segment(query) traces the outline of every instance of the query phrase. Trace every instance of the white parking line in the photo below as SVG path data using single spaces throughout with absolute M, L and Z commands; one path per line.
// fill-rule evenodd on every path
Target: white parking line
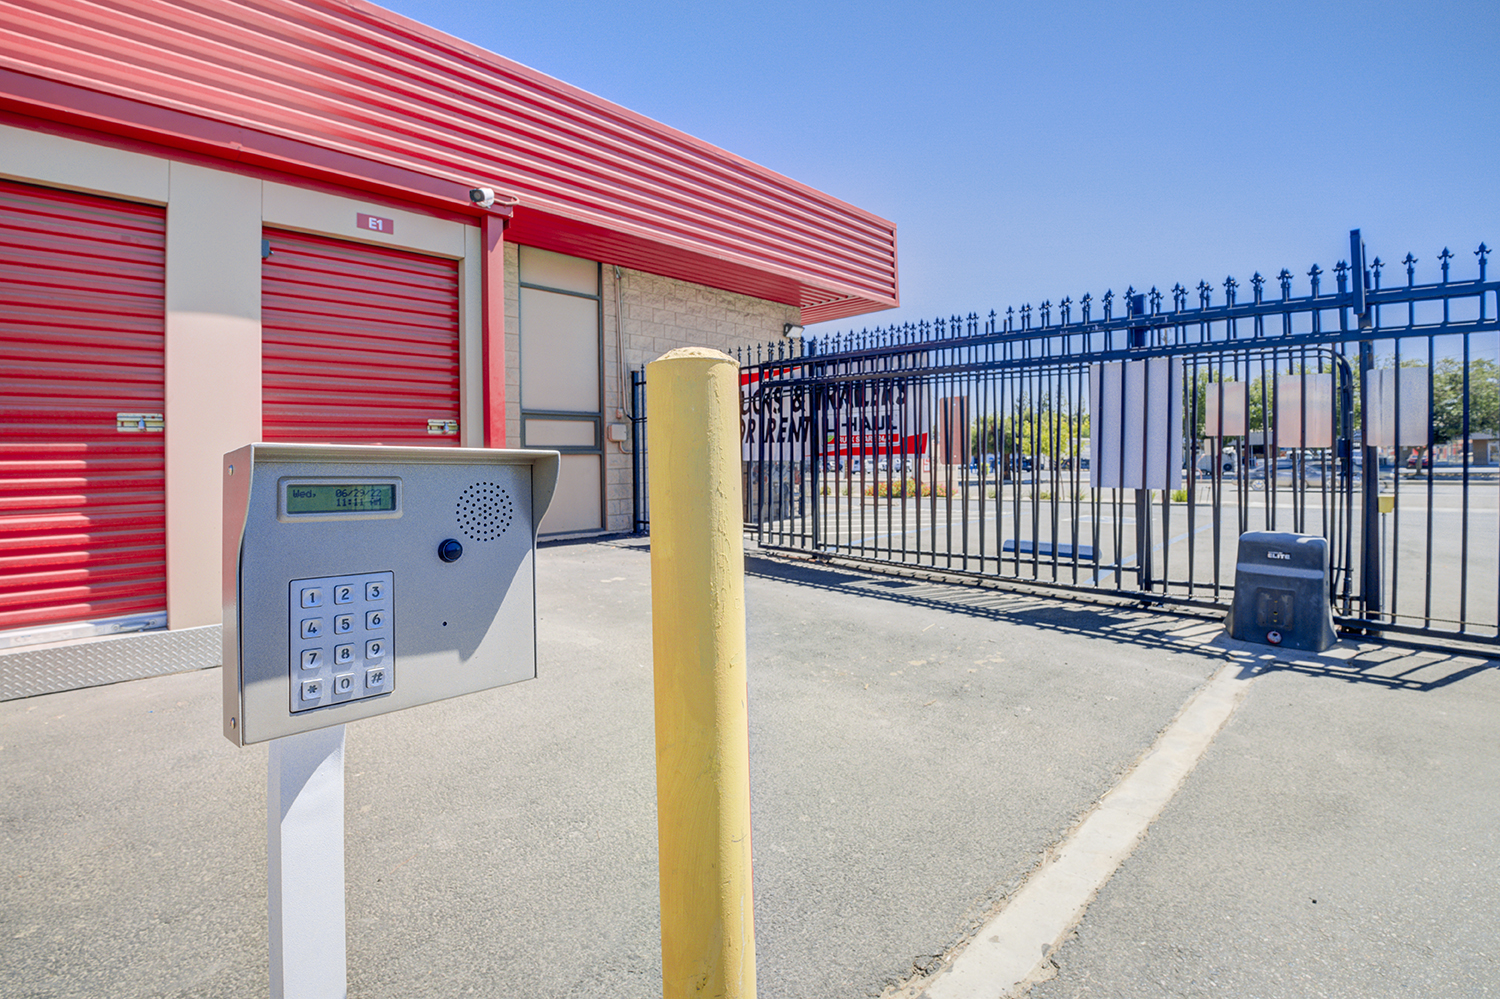
M 992 917 L 946 970 L 935 977 L 922 994 L 927 999 L 998 999 L 1018 995 L 1031 985 L 1052 976 L 1051 955 L 1079 923 L 1092 900 L 1134 848 L 1198 762 L 1246 693 L 1250 680 L 1241 678 L 1242 663 L 1229 663 L 1188 701 L 1133 769 L 1064 840 L 1048 861 L 1033 873 L 999 913 Z

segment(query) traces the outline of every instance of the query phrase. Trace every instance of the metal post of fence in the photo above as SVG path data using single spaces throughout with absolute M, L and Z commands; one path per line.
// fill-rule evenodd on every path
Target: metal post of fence
M 643 399 L 645 384 L 645 373 L 643 369 L 629 371 L 631 386 L 631 407 L 630 418 L 631 424 L 633 535 L 638 536 L 645 534 L 648 521 L 645 496 L 643 492 L 645 452 L 646 443 L 643 436 L 645 420 Z
M 1136 548 L 1139 589 L 1146 592 L 1152 591 L 1153 564 L 1152 537 L 1150 518 L 1150 488 L 1135 489 Z M 1142 442 L 1141 471 L 1143 484 L 1147 481 L 1150 428 L 1149 362 L 1142 361 Z M 1140 349 L 1148 346 L 1148 328 L 1143 325 L 1130 327 L 1129 346 Z M 1129 295 L 1128 310 L 1132 318 L 1145 317 L 1145 294 Z M 1121 390 L 1123 400 L 1127 390 L 1129 363 L 1122 365 Z
M 1362 339 L 1359 348 L 1360 388 L 1362 396 L 1360 425 L 1363 460 L 1361 591 L 1365 620 L 1376 621 L 1382 616 L 1382 579 L 1379 499 L 1379 449 L 1370 445 L 1371 416 L 1369 402 L 1371 395 L 1369 388 L 1375 367 L 1373 340 Z M 1369 330 L 1372 324 L 1366 290 L 1365 248 L 1359 229 L 1350 232 L 1353 307 L 1361 332 Z

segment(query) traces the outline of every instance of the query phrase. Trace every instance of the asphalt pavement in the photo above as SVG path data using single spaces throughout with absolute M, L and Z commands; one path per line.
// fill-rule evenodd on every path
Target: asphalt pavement
M 1049 865 L 1112 788 L 1126 786 L 1181 710 L 1213 681 L 1244 685 L 1220 731 L 1055 952 L 1039 953 L 1034 996 L 1484 996 L 1500 992 L 1500 736 L 1500 671 L 1490 659 L 1347 644 L 1319 657 L 1227 642 L 1216 622 L 750 555 L 747 561 L 758 994 L 776 999 L 918 995 L 941 980 Z M 538 552 L 539 679 L 350 725 L 345 756 L 349 996 L 647 997 L 660 995 L 650 649 L 649 554 L 642 541 L 544 545 Z M 0 704 L 0 814 L 5 890 L 0 911 L 0 995 L 17 997 L 266 996 L 266 747 L 234 748 L 219 735 L 219 671 L 208 669 Z

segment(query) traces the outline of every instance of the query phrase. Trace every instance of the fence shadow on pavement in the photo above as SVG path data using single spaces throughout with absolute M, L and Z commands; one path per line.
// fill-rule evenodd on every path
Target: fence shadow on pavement
M 745 566 L 747 576 L 834 593 L 850 595 L 1145 648 L 1196 655 L 1239 665 L 1243 676 L 1274 671 L 1288 671 L 1350 683 L 1370 684 L 1395 690 L 1434 691 L 1500 666 L 1500 660 L 1475 652 L 1443 652 L 1399 646 L 1358 637 L 1344 639 L 1326 653 L 1317 654 L 1234 641 L 1224 632 L 1221 615 L 1181 615 L 1115 604 L 1085 602 L 1065 596 L 1002 589 L 947 580 L 889 576 L 823 563 L 772 558 L 747 552 Z

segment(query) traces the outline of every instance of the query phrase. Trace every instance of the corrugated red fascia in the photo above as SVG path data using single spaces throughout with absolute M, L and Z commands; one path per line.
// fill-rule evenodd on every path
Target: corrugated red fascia
M 640 252 L 610 261 L 671 276 L 764 296 L 754 288 L 787 282 L 797 291 L 774 299 L 816 310 L 820 318 L 840 318 L 898 304 L 893 224 L 642 116 L 361 0 L 264 0 L 240 4 L 216 0 L 0 0 L 0 63 L 13 106 L 41 116 L 81 115 L 103 130 L 175 144 L 196 141 L 186 122 L 161 122 L 161 112 L 175 112 L 244 132 L 215 139 L 239 159 L 279 160 L 274 138 L 323 151 L 347 174 L 360 174 L 352 159 L 372 164 L 359 178 L 365 187 L 380 168 L 397 170 L 408 189 L 413 175 L 429 178 L 420 200 L 481 185 L 512 192 L 532 215 L 534 238 L 565 242 L 581 232 L 613 234 L 621 249 Z M 108 113 L 43 98 L 16 83 L 28 77 L 127 100 L 136 114 Z M 580 246 L 572 252 L 609 260 L 600 250 Z M 300 174 L 327 164 L 282 165 Z

